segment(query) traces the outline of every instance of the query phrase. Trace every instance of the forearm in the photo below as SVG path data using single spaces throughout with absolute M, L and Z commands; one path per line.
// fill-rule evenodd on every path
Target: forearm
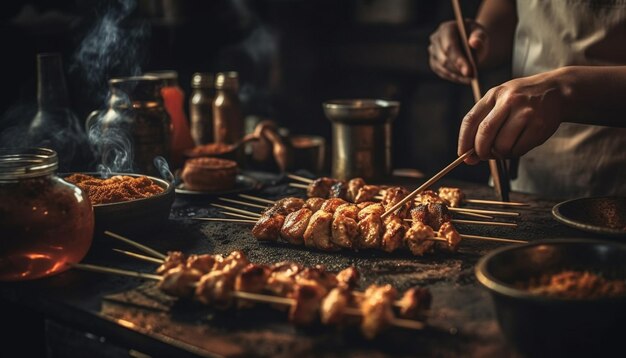
M 517 15 L 515 1 L 509 0 L 485 0 L 481 5 L 475 20 L 484 27 L 489 37 L 490 44 L 488 53 L 485 59 L 479 65 L 479 67 L 490 67 L 499 65 L 511 61 L 512 56 L 513 42 L 517 20 Z
M 626 66 L 569 66 L 552 71 L 553 76 L 559 84 L 563 98 L 563 121 L 587 124 L 620 127 L 626 127 Z

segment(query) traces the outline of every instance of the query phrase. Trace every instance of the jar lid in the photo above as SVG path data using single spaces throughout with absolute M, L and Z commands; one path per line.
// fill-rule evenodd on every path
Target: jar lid
M 233 71 L 229 72 L 221 72 L 217 74 L 215 82 L 215 89 L 221 89 L 238 90 L 239 83 L 238 78 L 238 73 Z
M 157 71 L 152 71 L 144 73 L 144 76 L 152 76 L 157 77 L 163 80 L 165 86 L 178 86 L 178 72 L 174 70 L 159 70 Z
M 193 74 L 191 83 L 191 87 L 194 88 L 205 88 L 209 89 L 214 87 L 215 77 L 213 73 L 205 73 L 197 72 Z
M 0 151 L 0 180 L 12 180 L 37 177 L 54 173 L 58 167 L 58 157 L 56 151 L 46 148 L 2 148 Z

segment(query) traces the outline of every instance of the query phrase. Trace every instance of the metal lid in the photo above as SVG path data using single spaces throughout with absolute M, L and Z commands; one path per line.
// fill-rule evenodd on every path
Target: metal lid
M 351 124 L 363 124 L 388 123 L 394 120 L 399 111 L 400 103 L 397 101 L 390 101 L 378 99 L 340 99 L 338 100 L 331 100 L 323 102 L 323 109 L 326 116 L 330 121 Z
M 144 73 L 145 76 L 152 76 L 160 78 L 164 83 L 167 86 L 177 86 L 178 84 L 178 72 L 174 70 L 160 70 L 156 71 L 153 71 Z
M 239 86 L 238 73 L 233 71 L 232 71 L 230 72 L 221 72 L 217 74 L 215 82 L 215 89 L 227 89 L 237 91 Z
M 56 151 L 46 148 L 0 148 L 0 180 L 12 180 L 28 178 L 33 178 L 42 176 L 52 174 L 58 169 L 58 157 Z
M 214 88 L 215 84 L 215 77 L 213 73 L 205 73 L 197 72 L 193 74 L 191 83 L 191 87 L 194 88 L 204 88 L 209 89 Z
M 143 76 L 121 77 L 109 79 L 109 86 L 111 91 L 117 95 L 124 95 L 129 102 L 140 101 L 153 101 L 162 102 L 162 100 L 160 92 L 163 86 L 163 80 L 158 77 L 145 75 Z

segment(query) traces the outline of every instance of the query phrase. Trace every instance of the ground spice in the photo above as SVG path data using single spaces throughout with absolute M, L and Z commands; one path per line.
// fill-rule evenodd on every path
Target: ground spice
M 519 284 L 518 287 L 526 289 L 535 294 L 564 298 L 583 299 L 618 297 L 626 295 L 626 285 L 624 280 L 611 280 L 587 271 L 578 271 L 567 270 L 552 274 L 545 274 L 539 277 L 531 279 L 529 282 Z
M 88 175 L 76 173 L 66 177 L 65 180 L 75 184 L 87 193 L 93 205 L 127 201 L 145 198 L 161 193 L 165 190 L 156 184 L 149 178 L 145 176 L 135 177 L 118 175 L 105 179 L 98 178 Z

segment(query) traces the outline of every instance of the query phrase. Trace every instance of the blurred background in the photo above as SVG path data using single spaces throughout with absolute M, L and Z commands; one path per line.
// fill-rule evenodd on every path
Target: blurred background
M 2 93 L 0 107 L 0 132 L 18 126 L 26 119 L 30 120 L 36 111 L 36 53 L 57 51 L 62 54 L 73 109 L 82 122 L 92 110 L 106 107 L 107 79 L 116 76 L 136 75 L 148 71 L 169 69 L 178 71 L 181 87 L 189 97 L 191 76 L 195 72 L 238 71 L 240 76 L 240 97 L 245 115 L 273 119 L 292 134 L 310 134 L 324 136 L 330 144 L 331 124 L 324 116 L 321 104 L 324 100 L 343 98 L 379 98 L 401 101 L 401 112 L 393 125 L 393 167 L 416 169 L 428 175 L 438 171 L 455 157 L 458 129 L 462 116 L 473 106 L 470 87 L 451 84 L 434 76 L 428 65 L 428 37 L 442 21 L 454 19 L 449 1 L 375 0 L 122 0 L 100 1 L 92 0 L 7 2 L 4 7 L 0 37 L 5 50 Z M 473 167 L 460 166 L 450 176 L 485 183 L 489 174 L 486 164 Z M 480 73 L 484 90 L 508 78 L 508 67 Z M 463 1 L 465 17 L 474 17 L 480 1 Z

